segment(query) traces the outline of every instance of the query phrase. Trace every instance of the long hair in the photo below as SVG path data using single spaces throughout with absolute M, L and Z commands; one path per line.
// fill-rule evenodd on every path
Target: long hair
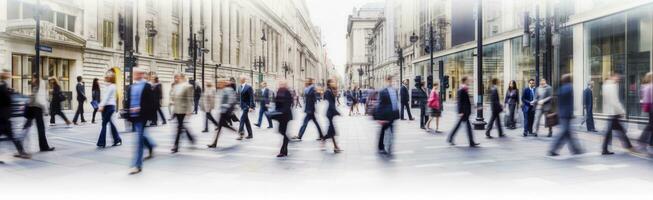
M 508 89 L 508 91 L 517 90 L 516 82 L 517 81 L 513 80 L 511 81 L 510 81 Z
M 59 87 L 60 86 L 58 81 L 56 77 L 51 77 L 50 76 L 49 81 L 53 88 L 56 86 L 57 87 Z
M 92 87 L 92 91 L 99 91 L 100 89 L 99 83 L 99 79 L 98 78 L 94 78 L 93 81 Z

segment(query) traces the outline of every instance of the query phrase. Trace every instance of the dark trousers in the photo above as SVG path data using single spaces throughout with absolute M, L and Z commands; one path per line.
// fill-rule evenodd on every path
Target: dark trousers
M 515 128 L 516 126 L 515 116 L 516 104 L 509 104 L 508 106 L 509 110 L 508 115 L 508 120 L 505 125 L 511 128 Z
M 204 131 L 208 131 L 208 122 L 210 121 L 217 127 L 219 126 L 218 122 L 215 120 L 211 113 L 212 112 L 206 112 L 205 114 L 204 127 Z
M 524 133 L 532 133 L 532 129 L 534 121 L 535 114 L 535 110 L 533 109 L 529 109 L 528 111 L 524 112 L 523 111 L 524 117 Z
M 494 124 L 496 124 L 499 134 L 499 136 L 502 136 L 503 134 L 500 117 L 500 112 L 495 112 L 493 111 L 489 121 L 488 123 L 488 127 L 486 132 L 486 136 L 487 134 L 489 136 Z
M 618 130 L 621 134 L 618 135 L 619 139 L 621 140 L 624 147 L 627 148 L 632 148 L 632 144 L 630 142 L 628 138 L 625 130 L 619 121 L 620 117 L 616 116 L 610 116 L 609 122 L 605 135 L 602 147 L 603 152 L 607 152 L 608 150 L 608 146 L 611 145 L 612 138 L 612 134 L 613 130 Z
M 222 128 L 226 128 L 236 132 L 236 130 L 228 124 L 231 120 L 231 116 L 234 114 L 227 112 L 229 113 L 221 113 L 218 121 L 215 139 L 214 140 L 212 144 L 213 146 L 217 145 L 218 140 L 222 130 Z
M 328 119 L 328 127 L 327 132 L 324 138 L 322 139 L 330 139 L 335 137 L 336 133 L 335 125 L 334 125 L 333 121 L 334 117 L 327 117 Z
M 45 133 L 45 128 L 43 116 L 43 109 L 38 107 L 28 106 L 25 111 L 25 116 L 26 120 L 24 126 L 23 125 L 23 130 L 27 133 L 32 125 L 32 122 L 35 120 L 38 133 L 39 146 L 40 150 L 46 150 L 50 148 Z
M 262 120 L 264 116 L 267 120 L 269 125 L 267 126 L 270 128 L 274 127 L 273 126 L 271 119 L 266 113 L 267 113 L 268 109 L 265 105 L 261 104 L 261 106 L 259 110 L 259 113 L 257 122 L 257 126 L 262 126 Z
M 595 125 L 593 115 L 593 110 L 590 106 L 589 108 L 586 108 L 586 116 L 585 123 L 586 121 L 587 130 L 590 131 L 595 130 Z
M 78 106 L 75 114 L 73 120 L 74 123 L 76 123 L 78 118 L 81 116 L 81 122 L 85 122 L 86 120 L 84 118 L 84 107 L 83 105 L 84 101 L 78 101 Z
M 386 145 L 384 141 L 386 136 L 385 135 L 387 131 L 394 132 L 394 126 L 393 123 L 395 122 L 391 120 L 381 126 L 381 127 L 379 135 L 378 147 L 377 147 L 379 151 L 386 151 Z M 391 147 L 387 149 L 389 153 L 392 149 L 391 148 L 392 144 L 387 144 Z
M 289 120 L 279 120 L 279 125 L 278 129 L 279 133 L 283 136 L 283 142 L 280 150 L 280 154 L 287 155 L 288 153 L 288 148 L 289 138 L 287 135 L 287 129 Z
M 95 123 L 96 113 L 97 115 L 98 109 L 99 108 L 94 108 L 93 111 L 92 118 L 91 122 L 94 123 Z
M 199 98 L 195 98 L 194 101 L 194 109 L 193 113 L 196 114 L 198 113 L 199 102 Z
M 157 106 L 156 112 L 157 110 L 158 115 L 155 114 L 154 118 L 153 119 L 153 124 L 158 124 L 158 121 L 159 115 L 162 121 L 162 124 L 166 124 L 167 122 L 163 112 L 160 106 Z
M 407 111 L 409 119 L 413 119 L 411 112 L 411 110 L 410 106 L 408 102 L 402 102 L 401 105 L 401 118 L 402 120 L 406 119 L 404 117 L 404 108 Z
M 192 135 L 188 129 L 184 124 L 184 121 L 186 114 L 175 114 L 175 118 L 176 118 L 178 123 L 177 128 L 177 133 L 175 138 L 174 147 L 172 148 L 178 148 L 180 140 L 181 135 L 185 132 L 188 138 L 193 144 L 195 141 Z
M 560 118 L 559 121 L 561 133 L 556 137 L 554 142 L 550 151 L 555 153 L 559 152 L 558 151 L 566 141 L 569 145 L 569 149 L 573 152 L 572 153 L 576 154 L 581 152 L 580 146 L 578 143 L 578 141 L 573 134 L 571 130 L 570 123 L 571 125 L 571 119 L 565 118 Z
M 651 146 L 653 146 L 653 126 L 652 128 L 653 120 L 653 112 L 649 112 L 648 117 L 648 122 L 639 139 L 639 142 L 647 144 Z
M 466 126 L 469 143 L 471 145 L 475 144 L 471 125 L 469 121 L 469 115 L 465 115 L 461 117 L 455 127 L 449 135 L 447 139 L 447 140 L 449 143 L 453 143 L 453 138 L 454 140 L 455 135 L 460 127 L 462 123 L 465 123 L 465 127 Z
M 60 106 L 52 106 L 51 104 L 50 122 L 51 124 L 55 124 L 55 116 L 59 116 L 67 123 L 69 123 L 68 119 L 62 111 Z
M 424 104 L 420 103 L 420 128 L 424 129 L 425 127 L 426 122 L 428 121 L 428 117 L 426 113 L 426 106 Z
M 300 139 L 302 138 L 304 134 L 308 124 L 311 121 L 313 121 L 318 131 L 320 138 L 324 138 L 324 136 L 315 116 L 314 113 L 306 113 L 306 115 L 302 124 L 298 137 Z
M 253 137 L 250 121 L 248 115 L 248 109 L 244 109 L 242 112 L 240 120 L 240 125 L 238 131 L 242 135 L 243 131 L 244 132 L 243 128 L 246 128 L 248 133 L 248 137 Z
M 18 138 L 15 138 L 12 128 L 11 122 L 9 117 L 2 116 L 1 118 L 0 116 L 0 135 L 4 135 L 6 136 L 8 140 L 12 141 L 14 145 L 18 152 L 19 153 L 25 153 L 24 150 L 22 143 Z
M 114 123 L 112 121 L 112 115 L 114 114 L 115 110 L 115 106 L 109 105 L 105 106 L 104 105 L 104 109 L 101 114 L 102 114 L 102 126 L 97 144 L 97 146 L 102 146 L 103 148 L 106 144 L 106 133 L 107 129 L 106 126 L 110 124 L 110 129 L 114 145 L 115 144 L 120 143 L 122 142 L 116 127 Z

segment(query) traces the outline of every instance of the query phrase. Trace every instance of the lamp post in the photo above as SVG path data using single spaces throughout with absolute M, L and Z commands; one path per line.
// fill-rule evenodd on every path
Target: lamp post
M 363 87 L 362 86 L 362 77 L 364 73 L 363 69 L 362 69 L 360 65 L 358 69 L 359 79 L 359 88 Z
M 415 45 L 418 40 L 419 40 L 419 36 L 416 35 L 414 31 L 410 37 L 409 36 L 409 41 L 410 41 L 413 47 L 413 58 L 416 58 Z M 403 76 L 402 78 L 403 72 L 403 67 L 401 67 L 400 70 L 400 83 L 403 82 Z M 407 87 L 409 87 L 408 85 Z
M 477 79 L 476 77 L 477 85 L 477 112 L 476 121 L 473 122 L 474 128 L 476 130 L 484 130 L 485 128 L 486 122 L 484 122 L 483 111 L 483 70 L 482 66 L 483 56 L 483 35 L 482 0 L 478 0 L 477 6 L 476 23 L 477 21 L 476 28 L 476 32 L 477 30 L 476 37 L 477 47 L 476 51 L 477 61 Z
M 258 67 L 259 67 L 259 84 L 262 83 L 263 79 L 262 67 L 263 68 L 265 64 L 265 62 L 264 45 L 266 41 L 265 29 L 262 29 L 262 37 L 260 38 L 262 42 L 262 54 L 263 56 L 259 58 L 259 61 L 260 63 Z
M 398 58 L 397 60 L 399 68 L 399 81 L 401 87 L 401 83 L 403 80 L 403 64 L 404 60 L 403 55 L 403 51 L 401 47 L 397 47 L 397 51 L 396 51 Z

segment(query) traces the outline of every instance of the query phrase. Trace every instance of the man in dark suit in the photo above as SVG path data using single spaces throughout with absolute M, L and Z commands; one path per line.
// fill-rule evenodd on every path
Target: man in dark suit
M 592 91 L 593 85 L 593 81 L 589 81 L 591 82 L 588 82 L 587 87 L 583 92 L 583 105 L 586 112 L 585 115 L 585 122 L 587 127 L 587 131 L 592 132 L 597 132 L 594 125 L 593 112 L 593 95 Z
M 152 158 L 153 154 L 154 142 L 150 139 L 145 130 L 145 126 L 146 122 L 153 119 L 156 115 L 155 106 L 152 102 L 155 101 L 155 95 L 150 84 L 146 81 L 146 71 L 136 66 L 133 70 L 133 84 L 130 85 L 126 96 L 127 108 L 129 112 L 129 119 L 133 124 L 137 134 L 137 148 L 135 158 L 133 165 L 133 169 L 129 174 L 136 174 L 142 172 L 142 165 L 143 161 Z M 149 153 L 148 157 L 143 158 L 143 152 L 144 148 L 148 148 Z
M 570 126 L 571 120 L 573 117 L 573 101 L 574 103 L 573 96 L 572 77 L 570 74 L 566 74 L 561 77 L 561 81 L 560 86 L 558 93 L 558 113 L 560 128 L 561 131 L 554 141 L 552 147 L 547 154 L 550 156 L 556 156 L 560 155 L 557 153 L 561 146 L 567 141 L 571 150 L 573 154 L 578 154 L 582 153 L 580 146 L 574 136 Z
M 73 124 L 78 125 L 77 121 L 80 116 L 81 116 L 81 122 L 84 123 L 87 121 L 84 118 L 84 112 L 83 107 L 84 109 L 84 103 L 87 99 L 85 95 L 85 87 L 81 76 L 77 76 L 77 80 L 76 91 L 77 95 L 76 100 L 77 98 L 78 106 L 76 112 L 73 119 Z
M 480 144 L 474 142 L 474 140 L 471 125 L 469 121 L 469 118 L 471 114 L 471 104 L 468 85 L 469 85 L 469 79 L 467 76 L 463 76 L 461 80 L 461 84 L 460 88 L 457 93 L 458 99 L 458 113 L 460 118 L 457 124 L 453 130 L 448 136 L 447 140 L 451 145 L 455 145 L 454 144 L 453 140 L 456 133 L 463 122 L 465 123 L 470 147 L 476 147 Z
M 160 84 L 159 79 L 156 75 L 155 77 L 151 77 L 152 81 L 151 85 L 152 85 L 155 97 L 155 102 L 154 100 L 155 107 L 155 111 L 159 114 L 154 116 L 153 121 L 151 125 L 153 126 L 157 126 L 158 124 L 158 116 L 160 116 L 163 125 L 167 124 L 167 122 L 164 115 L 162 110 L 161 109 L 161 102 L 163 98 L 163 92 L 161 82 Z M 171 90 L 173 89 L 172 87 Z
M 317 130 L 318 130 L 319 136 L 318 140 L 322 140 L 324 136 L 315 116 L 315 110 L 316 112 L 315 106 L 317 99 L 318 94 L 315 87 L 313 83 L 314 79 L 312 78 L 307 78 L 305 85 L 304 95 L 305 103 L 305 107 L 304 111 L 306 115 L 298 135 L 292 138 L 301 141 L 304 133 L 309 122 L 312 120 L 316 126 Z
M 400 91 L 401 97 L 400 96 L 401 102 L 401 110 L 400 112 L 401 120 L 405 120 L 404 115 L 404 109 L 406 110 L 408 114 L 409 120 L 414 120 L 411 113 L 411 108 L 409 102 L 409 90 L 408 88 L 409 84 L 409 80 L 407 79 L 403 81 Z
M 536 107 L 535 109 L 535 80 L 531 79 L 528 81 L 528 85 L 523 91 L 521 101 L 522 99 L 522 108 L 524 119 L 524 129 L 523 136 L 525 137 L 534 132 L 532 132 L 532 128 L 534 121 Z
M 246 127 L 248 134 L 247 139 L 252 139 L 253 137 L 252 131 L 249 118 L 247 114 L 255 109 L 253 88 L 246 83 L 247 79 L 244 75 L 239 80 L 241 85 L 239 94 L 240 100 L 240 105 L 242 112 L 239 129 L 240 136 L 237 140 L 243 140 L 244 132 L 243 128 Z
M 267 119 L 268 123 L 269 124 L 267 128 L 273 128 L 273 126 L 272 122 L 270 118 L 267 114 L 268 108 L 268 106 L 270 102 L 270 91 L 267 87 L 267 83 L 262 81 L 261 85 L 261 89 L 260 93 L 261 95 L 259 101 L 260 108 L 259 109 L 259 114 L 257 122 L 254 126 L 261 127 L 262 123 L 263 116 Z
M 386 131 L 390 131 L 392 135 L 394 127 L 393 125 L 394 121 L 400 118 L 400 108 L 397 90 L 392 87 L 392 79 L 393 77 L 389 75 L 385 79 L 386 83 L 386 87 L 382 89 L 378 92 L 378 104 L 373 115 L 374 120 L 376 120 L 381 126 L 378 144 L 378 152 L 381 154 L 392 154 L 392 144 L 386 144 L 390 147 L 386 149 L 386 145 L 384 141 Z
M 196 114 L 197 114 L 199 105 L 199 101 L 201 97 L 202 93 L 202 88 L 197 84 L 195 80 L 191 80 L 190 83 L 193 86 L 194 90 L 194 100 L 194 106 L 193 113 Z
M 488 123 L 488 127 L 486 131 L 486 137 L 490 139 L 493 137 L 490 135 L 490 131 L 491 131 L 495 122 L 499 133 L 499 137 L 504 137 L 504 136 L 500 120 L 500 113 L 502 112 L 503 108 L 503 107 L 499 98 L 499 93 L 497 85 L 498 83 L 498 79 L 494 78 L 491 81 L 492 87 L 491 85 L 490 94 L 491 110 L 492 114 L 490 119 Z
M 287 135 L 287 128 L 289 121 L 293 119 L 292 110 L 293 97 L 288 88 L 286 79 L 279 82 L 279 88 L 276 95 L 275 100 L 275 106 L 276 106 L 275 110 L 280 113 L 276 117 L 275 115 L 275 120 L 278 120 L 279 124 L 278 129 L 279 133 L 283 136 L 283 141 L 282 146 L 279 153 L 276 157 L 286 157 L 288 154 L 288 147 L 289 139 Z
M 11 97 L 12 93 L 9 87 L 7 82 L 11 77 L 11 72 L 5 69 L 0 72 L 0 135 L 5 135 L 9 140 L 13 142 L 19 154 L 15 154 L 14 157 L 29 159 L 31 156 L 25 152 L 22 144 L 19 139 L 14 137 L 11 121 L 10 119 L 11 115 L 12 98 Z

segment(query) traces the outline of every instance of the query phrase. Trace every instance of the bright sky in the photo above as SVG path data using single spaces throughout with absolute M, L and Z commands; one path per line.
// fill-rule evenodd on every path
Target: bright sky
M 331 58 L 340 74 L 344 74 L 344 67 L 346 63 L 346 41 L 347 17 L 351 14 L 354 7 L 358 8 L 368 2 L 377 2 L 380 0 L 306 0 L 313 24 L 320 27 L 322 31 L 323 41 L 325 42 L 329 57 Z

